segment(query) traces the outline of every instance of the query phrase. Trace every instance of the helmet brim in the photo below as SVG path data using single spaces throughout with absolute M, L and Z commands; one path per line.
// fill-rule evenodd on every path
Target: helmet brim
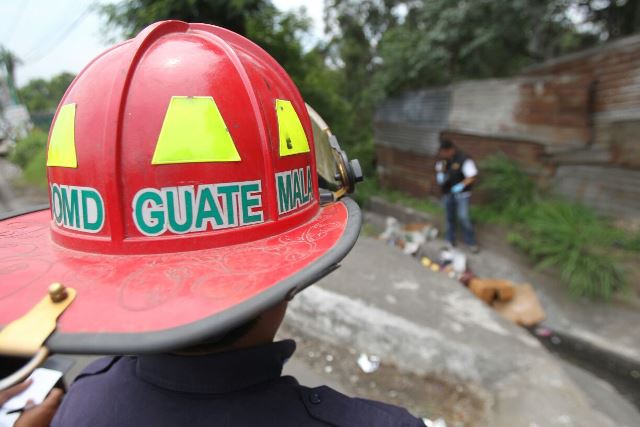
M 319 214 L 302 225 L 275 236 L 238 245 L 203 250 L 147 255 L 106 255 L 80 252 L 62 248 L 51 241 L 49 233 L 51 214 L 48 209 L 12 217 L 0 222 L 0 323 L 3 326 L 23 315 L 47 294 L 47 288 L 54 281 L 77 290 L 77 297 L 58 320 L 58 327 L 45 344 L 52 352 L 91 354 L 124 354 L 155 353 L 182 348 L 221 334 L 246 321 L 290 295 L 303 289 L 332 271 L 351 249 L 357 240 L 362 220 L 360 209 L 354 201 L 346 199 L 321 208 Z

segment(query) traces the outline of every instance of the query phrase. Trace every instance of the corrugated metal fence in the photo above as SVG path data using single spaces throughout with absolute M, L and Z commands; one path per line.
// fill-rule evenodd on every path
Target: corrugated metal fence
M 640 36 L 634 36 L 594 49 L 554 60 L 528 69 L 517 78 L 464 82 L 448 86 L 415 91 L 387 100 L 380 105 L 375 116 L 374 129 L 379 175 L 383 184 L 420 196 L 437 193 L 432 170 L 440 134 L 444 133 L 464 150 L 478 160 L 500 150 L 519 161 L 525 168 L 548 176 L 560 192 L 595 208 L 605 214 L 625 218 L 640 219 L 640 177 Z

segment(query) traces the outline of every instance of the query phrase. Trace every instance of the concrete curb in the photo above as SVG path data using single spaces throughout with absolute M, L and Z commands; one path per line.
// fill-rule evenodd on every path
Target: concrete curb
M 539 326 L 550 330 L 561 341 L 562 345 L 553 344 L 549 339 L 532 334 L 552 351 L 560 354 L 564 357 L 579 361 L 582 366 L 598 375 L 603 377 L 603 370 L 608 370 L 610 374 L 616 376 L 624 382 L 629 382 L 630 386 L 640 387 L 640 355 L 632 354 L 629 349 L 623 348 L 596 334 L 574 332 L 545 320 Z M 365 212 L 365 220 L 372 222 L 378 227 L 384 226 L 379 216 L 392 216 L 398 219 L 401 223 L 422 222 L 429 222 L 441 227 L 442 220 L 431 216 L 425 213 L 393 203 L 379 197 L 372 197 L 369 205 L 370 213 Z M 640 407 L 640 401 L 635 401 L 636 406 Z
M 441 226 L 441 219 L 430 214 L 418 211 L 412 208 L 402 206 L 388 201 L 380 197 L 374 196 L 369 201 L 368 209 L 371 211 L 384 216 L 392 216 L 402 223 L 431 223 L 437 226 Z
M 470 386 L 484 397 L 487 409 L 486 419 L 475 425 L 491 425 L 495 427 L 568 426 L 593 427 L 628 425 L 613 422 L 608 416 L 592 407 L 588 397 L 567 375 L 556 359 L 547 352 L 539 342 L 522 329 L 503 319 L 456 282 L 444 276 L 426 271 L 412 259 L 376 240 L 361 238 L 340 269 L 300 295 L 291 303 L 288 315 L 296 329 L 315 338 L 378 356 L 403 370 L 417 374 L 445 378 Z

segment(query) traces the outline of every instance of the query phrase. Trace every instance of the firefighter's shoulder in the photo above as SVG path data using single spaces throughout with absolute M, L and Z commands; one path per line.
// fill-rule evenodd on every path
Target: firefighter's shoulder
M 109 371 L 118 361 L 123 358 L 120 356 L 108 356 L 106 357 L 102 357 L 93 361 L 85 367 L 79 375 L 75 378 L 74 382 L 89 377 L 105 373 Z
M 424 423 L 404 409 L 393 405 L 371 400 L 349 397 L 327 386 L 314 387 L 316 388 L 300 387 L 301 398 L 309 414 L 319 421 L 332 425 L 340 427 L 364 426 L 373 427 L 424 427 Z

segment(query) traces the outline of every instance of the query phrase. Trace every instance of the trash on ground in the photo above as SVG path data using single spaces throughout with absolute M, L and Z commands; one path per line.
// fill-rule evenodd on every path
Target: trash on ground
M 386 227 L 384 231 L 379 235 L 379 239 L 382 240 L 388 241 L 393 238 L 399 236 L 400 225 L 397 219 L 390 216 L 386 218 Z
M 553 333 L 551 329 L 544 327 L 537 327 L 534 332 L 535 332 L 536 335 L 540 337 L 550 337 Z
M 380 362 L 380 357 L 373 355 L 368 355 L 365 353 L 361 353 L 357 361 L 358 364 L 362 371 L 366 373 L 370 373 L 375 372 L 379 368 Z
M 426 418 L 423 417 L 422 420 L 426 427 L 447 427 L 446 421 L 444 419 L 440 418 L 433 420 Z
M 467 258 L 465 254 L 457 250 L 453 250 L 453 256 L 452 263 L 453 271 L 458 274 L 464 273 L 467 269 Z
M 422 246 L 426 241 L 435 239 L 438 234 L 438 230 L 433 225 L 426 223 L 413 223 L 402 226 L 395 217 L 387 217 L 385 230 L 377 237 L 381 240 L 384 240 L 387 244 L 401 248 L 406 255 L 416 255 Z
M 405 254 L 417 257 L 424 268 L 436 272 L 442 272 L 450 278 L 457 280 L 469 288 L 474 295 L 495 309 L 504 317 L 519 325 L 528 327 L 533 326 L 544 320 L 545 314 L 532 286 L 528 284 L 518 285 L 508 280 L 478 278 L 469 267 L 467 255 L 458 249 L 449 245 L 438 248 L 437 244 L 424 244 L 437 238 L 439 230 L 431 224 L 425 223 L 414 223 L 403 225 L 394 217 L 388 216 L 386 220 L 386 228 L 378 237 L 389 245 L 400 248 Z M 379 360 L 374 355 L 369 358 L 363 353 L 358 360 L 358 364 L 365 372 L 373 366 L 371 357 Z M 387 296 L 387 302 L 392 303 L 397 302 Z M 377 370 L 377 364 L 372 371 Z

